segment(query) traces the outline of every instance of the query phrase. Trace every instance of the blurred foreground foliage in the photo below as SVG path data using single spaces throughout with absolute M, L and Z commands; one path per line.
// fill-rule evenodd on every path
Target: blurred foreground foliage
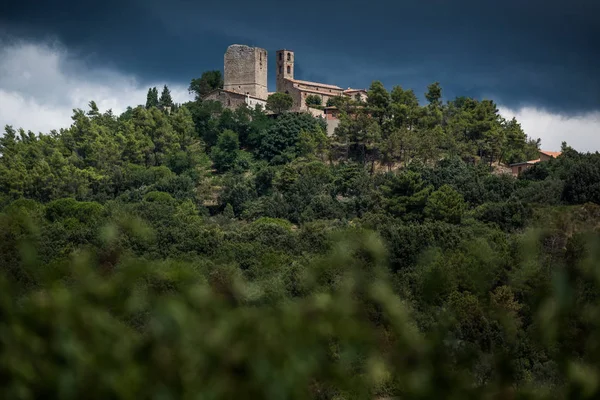
M 461 240 L 452 248 L 430 247 L 414 266 L 394 272 L 390 267 L 389 247 L 376 232 L 360 227 L 334 229 L 326 233 L 327 251 L 286 264 L 264 258 L 245 269 L 204 259 L 189 261 L 141 257 L 124 248 L 123 242 L 142 244 L 156 240 L 154 232 L 137 219 L 125 216 L 98 227 L 94 244 L 77 249 L 67 258 L 41 265 L 40 232 L 30 215 L 50 221 L 60 217 L 76 228 L 79 219 L 94 220 L 94 206 L 79 204 L 85 212 L 70 215 L 58 203 L 40 207 L 23 200 L 1 216 L 4 246 L 12 239 L 17 252 L 2 251 L 3 272 L 0 278 L 0 364 L 1 398 L 47 398 L 265 398 L 366 399 L 390 396 L 405 398 L 594 398 L 600 394 L 598 367 L 600 352 L 600 244 L 597 229 L 590 229 L 589 216 L 599 210 L 593 204 L 544 216 L 545 229 L 530 229 L 509 242 L 498 237 Z M 243 236 L 243 229 L 257 229 L 283 247 L 286 240 L 307 240 L 309 228 L 293 232 L 286 223 L 266 218 L 245 228 L 221 234 Z M 7 227 L 15 236 L 19 226 L 21 237 L 6 238 Z

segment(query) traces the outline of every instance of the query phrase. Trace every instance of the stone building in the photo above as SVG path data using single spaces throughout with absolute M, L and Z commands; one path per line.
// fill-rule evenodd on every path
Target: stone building
M 561 152 L 557 152 L 540 150 L 539 153 L 539 158 L 535 160 L 526 161 L 518 163 L 512 164 L 510 166 L 513 176 L 517 176 L 537 163 L 547 161 L 551 159 L 559 157 L 561 154 Z
M 353 89 L 349 88 L 346 90 L 344 90 L 344 95 L 345 95 L 352 98 L 357 101 L 364 102 L 366 102 L 368 95 L 368 93 L 366 89 Z
M 271 92 L 268 92 L 267 82 L 268 78 L 267 69 L 268 59 L 266 50 L 237 44 L 228 47 L 224 56 L 224 87 L 209 93 L 202 98 L 206 100 L 220 101 L 224 107 L 234 109 L 244 104 L 252 108 L 259 104 L 266 108 L 266 101 Z M 294 51 L 284 49 L 276 51 L 276 92 L 288 93 L 294 101 L 291 111 L 300 112 L 310 112 L 313 116 L 325 118 L 328 127 L 328 133 L 332 134 L 339 121 L 335 108 L 326 107 L 328 101 L 332 98 L 340 96 L 350 97 L 355 100 L 366 101 L 368 92 L 364 89 L 344 89 L 335 85 L 300 80 L 294 78 Z M 309 107 L 306 103 L 307 96 L 315 95 L 320 98 L 322 107 Z
M 203 101 L 211 100 L 220 102 L 225 108 L 236 109 L 244 104 L 253 110 L 258 104 L 264 109 L 266 106 L 266 100 L 248 94 L 244 94 L 233 91 L 222 89 L 217 89 L 210 92 L 203 97 Z
M 293 51 L 284 49 L 276 52 L 277 61 L 276 80 L 276 91 L 290 94 L 294 101 L 293 109 L 297 111 L 307 111 L 306 98 L 311 95 L 317 95 L 321 100 L 322 107 L 326 105 L 329 99 L 339 96 L 344 96 L 351 97 L 356 100 L 365 101 L 367 97 L 367 91 L 364 89 L 353 89 L 349 88 L 345 90 L 338 86 L 327 84 L 294 79 L 294 58 L 295 56 Z
M 265 49 L 251 47 L 244 45 L 235 44 L 228 47 L 224 56 L 224 90 L 249 95 L 257 98 L 266 100 L 268 95 L 267 82 L 267 53 Z

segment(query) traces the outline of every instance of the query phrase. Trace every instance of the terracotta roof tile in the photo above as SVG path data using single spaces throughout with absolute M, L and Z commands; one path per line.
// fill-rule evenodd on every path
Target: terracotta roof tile
M 552 157 L 556 158 L 562 154 L 561 152 L 557 152 L 549 151 L 540 150 L 539 152 L 542 154 Z

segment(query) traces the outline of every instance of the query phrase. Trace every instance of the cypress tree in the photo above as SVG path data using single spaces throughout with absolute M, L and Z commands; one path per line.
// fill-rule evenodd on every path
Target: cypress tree
M 160 108 L 164 109 L 167 107 L 173 107 L 173 101 L 171 97 L 170 91 L 167 86 L 168 85 L 164 85 L 160 98 L 158 102 Z
M 156 88 L 156 87 L 152 88 L 149 88 L 148 91 L 147 95 L 146 108 L 148 109 L 152 107 L 157 107 L 159 103 L 158 96 L 158 92 Z

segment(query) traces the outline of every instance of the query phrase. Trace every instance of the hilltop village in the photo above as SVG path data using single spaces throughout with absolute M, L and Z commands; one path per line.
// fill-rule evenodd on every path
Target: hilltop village
M 293 105 L 290 111 L 305 112 L 324 119 L 327 127 L 327 135 L 332 136 L 340 121 L 337 107 L 327 105 L 331 99 L 342 96 L 348 97 L 358 101 L 367 101 L 368 91 L 364 89 L 342 88 L 335 85 L 294 79 L 295 55 L 292 50 L 284 49 L 276 51 L 276 92 L 268 92 L 268 54 L 265 49 L 237 44 L 228 46 L 224 56 L 224 73 L 223 88 L 214 90 L 203 96 L 203 100 L 219 101 L 225 108 L 235 109 L 242 105 L 254 108 L 259 105 L 266 109 L 267 99 L 271 94 L 279 92 L 289 94 L 293 100 Z M 509 164 L 505 172 L 517 176 L 536 163 L 558 157 L 562 153 L 549 151 L 541 150 L 537 159 Z M 318 97 L 323 106 L 317 107 L 310 104 L 307 99 L 314 96 Z
M 268 55 L 266 49 L 237 44 L 233 44 L 227 48 L 224 57 L 224 84 L 222 89 L 217 89 L 205 95 L 203 100 L 212 100 L 221 102 L 224 107 L 233 109 L 245 104 L 253 109 L 257 104 L 265 107 L 268 96 L 274 93 L 268 91 Z M 294 65 L 295 53 L 290 50 L 283 49 L 276 52 L 276 92 L 287 93 L 292 97 L 294 102 L 291 111 L 311 113 L 314 117 L 321 117 L 326 120 L 328 134 L 332 134 L 339 121 L 336 107 L 326 105 L 330 99 L 341 96 L 351 97 L 356 100 L 367 101 L 367 89 L 344 88 L 334 85 L 294 79 Z M 324 107 L 311 107 L 306 100 L 316 95 Z

